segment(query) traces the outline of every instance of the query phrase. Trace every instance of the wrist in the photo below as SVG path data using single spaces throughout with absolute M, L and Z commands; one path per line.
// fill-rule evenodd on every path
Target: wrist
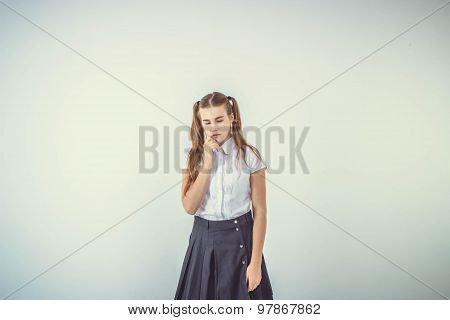
M 208 170 L 211 170 L 212 168 L 213 163 L 209 157 L 207 156 L 205 157 L 204 155 L 203 159 L 202 168 L 204 168 Z
M 261 266 L 262 262 L 262 257 L 260 256 L 252 256 L 251 258 L 250 265 Z
M 208 163 L 204 163 L 201 167 L 201 171 L 202 173 L 206 173 L 208 174 L 210 173 L 212 169 L 212 165 L 211 165 Z

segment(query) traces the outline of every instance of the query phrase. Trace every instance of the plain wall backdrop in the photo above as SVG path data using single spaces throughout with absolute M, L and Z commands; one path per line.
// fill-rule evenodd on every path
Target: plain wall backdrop
M 262 127 L 260 143 L 249 134 L 248 140 L 259 148 L 268 164 L 267 183 L 268 226 L 264 252 L 276 299 L 440 299 L 450 296 L 450 138 L 450 43 L 450 5 L 408 29 L 446 1 L 119 1 L 32 1 L 0 0 L 0 294 L 9 299 L 173 299 L 193 220 L 181 207 L 181 172 L 175 169 L 184 163 L 176 152 L 190 147 L 186 132 L 181 138 L 172 135 L 178 127 L 191 123 L 193 103 L 209 92 L 219 91 L 238 99 L 244 127 Z M 139 128 L 143 126 L 158 128 L 158 170 L 150 174 L 139 171 Z M 303 170 L 297 158 L 292 168 L 287 166 L 293 144 L 308 127 L 301 151 L 308 171 Z M 264 136 L 267 129 L 279 128 L 285 136 L 284 143 Z M 273 118 L 305 97 L 299 104 L 277 118 Z M 295 140 L 289 137 L 290 130 L 295 130 Z M 165 127 L 171 135 L 163 139 Z

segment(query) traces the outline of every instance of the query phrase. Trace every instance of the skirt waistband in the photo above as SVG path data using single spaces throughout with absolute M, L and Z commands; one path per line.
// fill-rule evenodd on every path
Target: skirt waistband
M 232 219 L 224 220 L 209 220 L 202 218 L 198 216 L 194 216 L 194 227 L 199 227 L 209 229 L 223 229 L 234 228 L 238 225 L 249 224 L 253 222 L 252 211 L 253 210 L 249 210 L 248 212 L 238 217 Z

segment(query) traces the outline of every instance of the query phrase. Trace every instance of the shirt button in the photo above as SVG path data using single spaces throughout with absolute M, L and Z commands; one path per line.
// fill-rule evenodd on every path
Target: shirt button
M 235 220 L 234 223 L 237 223 L 237 220 Z
M 243 259 L 242 264 L 245 264 L 245 260 L 244 261 Z
M 237 227 L 236 230 L 237 231 L 240 229 Z
M 241 243 L 240 248 L 243 248 L 243 245 Z

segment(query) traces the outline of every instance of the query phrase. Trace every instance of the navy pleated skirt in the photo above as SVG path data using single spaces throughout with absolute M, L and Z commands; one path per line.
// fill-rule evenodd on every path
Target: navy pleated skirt
M 250 300 L 273 300 L 273 293 L 264 257 L 262 254 L 261 270 L 262 278 L 260 283 L 254 290 L 249 292 L 247 288 L 246 271 L 251 259 L 253 222 L 252 209 L 250 211 L 234 219 L 215 221 L 205 219 L 198 216 L 194 216 L 193 226 L 181 271 L 174 300 L 201 300 L 205 299 L 216 300 L 220 299 L 237 300 L 245 299 Z

